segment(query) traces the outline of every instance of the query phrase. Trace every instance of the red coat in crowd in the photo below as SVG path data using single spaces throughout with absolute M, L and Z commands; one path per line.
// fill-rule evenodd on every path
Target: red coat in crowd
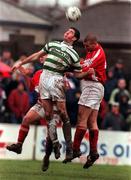
M 8 105 L 10 109 L 15 115 L 17 118 L 21 117 L 25 116 L 24 115 L 28 110 L 30 106 L 29 101 L 29 97 L 27 92 L 23 90 L 22 91 L 18 88 L 13 90 L 12 90 L 8 98 Z M 20 86 L 19 84 L 18 87 Z

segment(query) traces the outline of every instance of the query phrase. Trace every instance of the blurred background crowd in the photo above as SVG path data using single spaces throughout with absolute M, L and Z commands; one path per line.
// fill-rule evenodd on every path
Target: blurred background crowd
M 40 49 L 49 39 L 60 39 L 61 32 L 64 32 L 69 25 L 69 24 L 63 15 L 65 8 L 60 6 L 57 0 L 57 3 L 52 6 L 46 6 L 50 11 L 51 7 L 55 15 L 54 15 L 56 22 L 52 25 L 52 20 L 43 20 L 43 17 L 39 18 L 39 24 L 35 23 L 35 18 L 32 17 L 32 12 L 28 12 L 27 17 L 29 16 L 33 23 L 28 24 L 28 22 L 23 23 L 24 22 L 12 22 L 11 18 L 5 20 L 6 24 L 0 22 L 0 30 L 3 28 L 3 33 L 1 30 L 0 32 L 2 36 L 0 39 L 0 123 L 14 123 L 18 124 L 21 123 L 23 117 L 32 105 L 36 103 L 37 95 L 35 92 L 30 92 L 25 82 L 24 78 L 19 71 L 11 73 L 11 68 L 17 59 L 22 60 L 36 50 Z M 106 52 L 108 65 L 107 70 L 107 80 L 105 84 L 105 95 L 100 108 L 98 119 L 98 124 L 100 129 L 130 131 L 131 129 L 131 71 L 130 73 L 131 66 L 130 59 L 131 55 L 130 53 L 131 41 L 129 37 L 124 39 L 120 41 L 121 33 L 115 38 L 111 41 L 103 35 L 103 37 L 98 34 L 103 32 L 98 32 L 91 30 L 96 34 Z M 67 101 L 67 108 L 73 128 L 76 125 L 78 108 L 78 102 L 81 91 L 81 85 L 80 81 L 73 77 L 68 79 L 71 88 L 66 91 Z M 83 12 L 82 18 L 90 19 L 90 12 L 95 10 L 96 13 L 100 13 L 101 11 L 96 12 L 98 8 L 106 8 L 111 7 L 113 12 L 113 7 L 118 7 L 121 12 L 120 8 L 125 7 L 126 10 L 122 12 L 127 14 L 130 6 L 131 8 L 129 1 L 119 2 L 114 1 L 104 2 L 89 6 L 87 13 L 84 4 L 88 5 L 87 1 L 80 1 Z M 10 7 L 14 13 L 15 18 L 17 15 L 17 11 L 23 12 L 23 18 L 25 11 L 27 14 L 27 7 L 36 11 L 40 15 L 40 6 L 35 6 L 25 1 L 22 5 L 21 1 L 12 1 L 14 2 L 0 0 L 0 6 L 2 9 L 4 18 L 5 12 Z M 42 68 L 42 64 L 38 62 L 34 64 L 27 64 L 27 66 L 30 70 L 30 78 L 35 71 Z M 81 57 L 84 57 L 84 49 L 82 45 L 82 39 L 75 47 Z M 86 22 L 84 20 L 75 25 L 80 31 L 83 37 L 84 36 L 84 30 L 80 28 L 80 23 Z M 21 32 L 19 28 L 24 28 L 26 34 Z M 42 120 L 39 124 L 44 124 L 46 120 Z M 42 37 L 40 30 L 45 33 Z M 125 18 L 124 20 L 120 23 L 125 23 Z M 107 30 L 105 26 L 104 33 Z M 22 9 L 26 6 L 26 10 Z M 85 31 L 88 32 L 88 27 Z M 94 20 L 92 18 L 89 22 Z M 44 21 L 45 25 L 42 25 Z M 121 24 L 118 24 L 118 28 Z
M 100 108 L 98 120 L 99 127 L 102 129 L 123 130 L 130 130 L 131 126 L 131 111 L 130 86 L 130 82 L 126 76 L 126 73 L 124 69 L 124 65 L 122 59 L 118 59 L 114 65 L 107 70 L 107 80 L 105 84 L 105 95 Z M 11 68 L 15 61 L 14 60 L 11 51 L 6 49 L 2 53 L 0 59 L 1 72 L 0 73 L 0 122 L 9 123 L 21 123 L 22 119 L 24 115 L 32 105 L 36 102 L 37 98 L 37 94 L 35 92 L 29 92 L 25 82 L 24 78 L 19 71 L 11 73 Z M 71 121 L 72 126 L 75 126 L 77 118 L 77 113 L 78 107 L 77 103 L 81 92 L 80 81 L 73 77 L 68 79 L 70 85 L 70 89 L 68 89 L 66 93 L 67 97 L 67 108 Z M 27 65 L 30 70 L 30 76 L 32 76 L 35 71 L 42 68 L 42 65 L 39 63 L 35 64 L 29 64 Z M 27 56 L 24 52 L 19 58 L 21 60 Z

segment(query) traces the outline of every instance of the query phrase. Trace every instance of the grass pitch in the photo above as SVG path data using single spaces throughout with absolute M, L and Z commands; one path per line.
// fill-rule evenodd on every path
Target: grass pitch
M 99 165 L 95 165 L 89 169 L 87 170 L 86 170 L 82 168 L 82 164 L 77 164 L 73 163 L 63 164 L 60 162 L 51 162 L 50 167 L 47 172 L 42 172 L 41 169 L 41 162 L 39 161 L 28 161 L 4 160 L 0 160 L 0 180 L 82 180 L 86 179 L 87 180 L 131 180 L 131 167 L 129 166 L 119 166 Z

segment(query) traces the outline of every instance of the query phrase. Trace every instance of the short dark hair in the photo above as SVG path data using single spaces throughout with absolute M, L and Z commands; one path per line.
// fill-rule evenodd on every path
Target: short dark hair
M 118 59 L 116 63 L 119 64 L 123 64 L 123 60 L 122 59 Z
M 91 33 L 87 34 L 87 35 L 84 40 L 84 42 L 85 42 L 89 41 L 95 43 L 93 42 L 97 42 L 97 39 L 95 35 Z
M 74 27 L 70 27 L 71 30 L 72 28 L 75 32 L 75 35 L 74 35 L 76 38 L 75 42 L 77 42 L 80 38 L 80 34 L 79 30 Z

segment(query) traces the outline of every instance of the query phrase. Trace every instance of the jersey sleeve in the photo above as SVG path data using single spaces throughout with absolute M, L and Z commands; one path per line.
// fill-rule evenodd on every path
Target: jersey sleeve
M 73 49 L 71 55 L 70 53 L 72 60 L 72 65 L 74 69 L 74 71 L 81 72 L 82 70 L 80 63 L 80 58 L 76 51 L 74 50 Z
M 72 59 L 73 63 L 76 63 L 80 61 L 80 58 L 77 52 L 73 49 L 70 50 L 70 55 Z
M 48 53 L 49 51 L 49 43 L 45 44 L 45 45 L 42 49 L 42 50 L 44 53 Z
M 77 63 L 73 63 L 73 65 L 74 71 L 78 72 L 82 72 L 82 68 L 80 64 L 80 62 L 75 62 Z

